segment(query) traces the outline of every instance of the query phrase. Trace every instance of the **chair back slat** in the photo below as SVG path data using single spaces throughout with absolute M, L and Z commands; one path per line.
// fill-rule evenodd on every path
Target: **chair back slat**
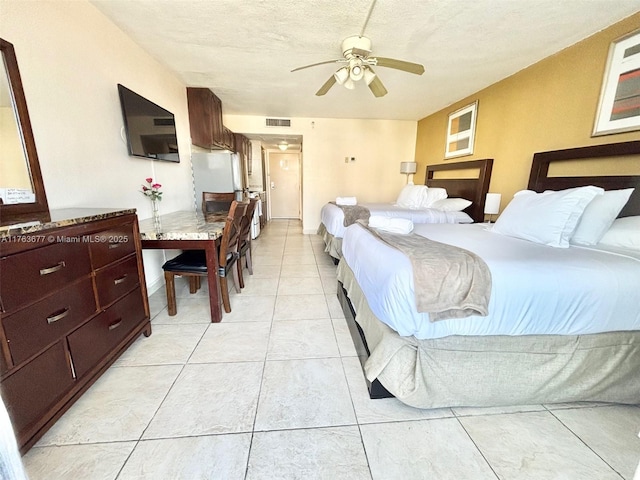
M 247 202 L 238 202 L 234 200 L 230 206 L 228 215 L 226 219 L 221 240 L 219 262 L 220 267 L 224 268 L 227 264 L 229 253 L 237 253 L 238 245 L 238 240 L 241 228 L 241 221 L 247 210 L 249 203 Z
M 225 213 L 228 211 L 231 204 L 235 199 L 235 193 L 233 192 L 228 193 L 208 192 L 202 192 L 202 210 L 203 214 L 212 213 Z
M 239 236 L 239 240 L 240 244 L 250 240 L 251 230 L 252 223 L 255 210 L 257 205 L 258 199 L 256 198 L 251 198 L 245 214 L 241 222 L 241 231 Z

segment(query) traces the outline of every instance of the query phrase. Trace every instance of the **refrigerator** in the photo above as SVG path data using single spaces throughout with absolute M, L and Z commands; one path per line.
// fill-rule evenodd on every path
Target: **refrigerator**
M 237 201 L 242 199 L 242 172 L 239 155 L 235 153 L 223 152 L 202 153 L 196 152 L 191 155 L 194 181 L 195 198 L 196 208 L 199 213 L 201 210 L 202 198 L 202 192 L 209 192 L 224 193 L 235 192 Z

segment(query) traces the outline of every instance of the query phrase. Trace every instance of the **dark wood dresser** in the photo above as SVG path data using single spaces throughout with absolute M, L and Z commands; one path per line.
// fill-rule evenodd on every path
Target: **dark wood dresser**
M 150 335 L 149 309 L 142 260 L 137 218 L 134 210 L 116 210 L 72 209 L 51 211 L 52 222 L 0 231 L 0 391 L 11 418 L 19 445 L 23 452 L 27 451 L 141 333 Z

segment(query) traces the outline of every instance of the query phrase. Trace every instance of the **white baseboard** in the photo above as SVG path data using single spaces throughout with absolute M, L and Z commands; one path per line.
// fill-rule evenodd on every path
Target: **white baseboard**
M 148 296 L 150 296 L 158 290 L 164 288 L 165 281 L 163 276 L 158 278 L 152 282 L 147 284 L 147 292 Z

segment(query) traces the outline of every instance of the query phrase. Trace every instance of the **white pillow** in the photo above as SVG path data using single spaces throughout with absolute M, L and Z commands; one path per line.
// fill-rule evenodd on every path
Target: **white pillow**
M 396 205 L 400 207 L 412 209 L 419 209 L 424 202 L 425 204 L 427 197 L 427 187 L 424 185 L 405 185 L 397 198 Z
M 582 216 L 579 221 L 575 231 L 569 243 L 580 245 L 591 246 L 597 244 L 610 227 L 628 200 L 634 189 L 629 187 L 629 189 L 605 191 L 603 195 L 595 197 L 587 206 Z
M 616 219 L 608 230 L 604 235 L 598 244 L 606 246 L 630 249 L 640 251 L 640 216 L 634 216 L 630 217 L 625 217 Z
M 448 194 L 445 188 L 435 187 L 427 187 L 427 193 L 426 198 L 420 208 L 432 208 L 432 204 L 437 201 L 447 198 Z
M 463 210 L 472 204 L 472 202 L 468 200 L 461 198 L 446 198 L 435 201 L 431 204 L 430 208 L 436 209 L 447 212 L 459 212 Z
M 495 232 L 554 247 L 565 248 L 569 247 L 569 241 L 583 212 L 590 201 L 598 195 L 603 195 L 604 189 L 593 186 L 587 186 L 558 191 L 548 191 L 541 193 L 536 193 L 532 191 L 521 191 L 517 193 L 498 218 L 492 229 Z

